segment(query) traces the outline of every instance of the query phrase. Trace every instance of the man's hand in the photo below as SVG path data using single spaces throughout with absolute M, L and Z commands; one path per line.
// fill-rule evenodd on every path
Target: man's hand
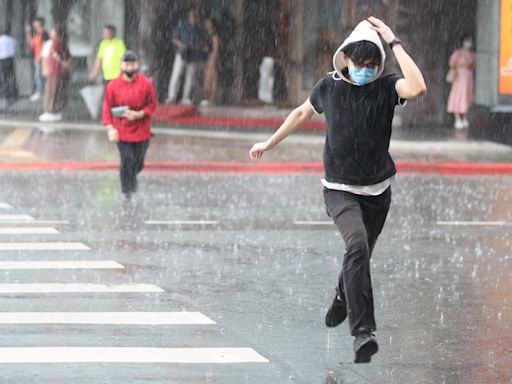
M 411 99 L 425 94 L 427 90 L 423 76 L 420 70 L 410 56 L 406 53 L 401 44 L 400 44 L 393 47 L 393 52 L 396 59 L 405 78 L 397 80 L 395 87 L 399 97 L 403 99 Z M 371 28 L 380 34 L 384 41 L 388 44 L 394 40 L 395 36 L 391 29 L 382 21 L 374 17 L 369 17 L 368 21 L 372 24 Z
M 262 158 L 263 153 L 271 148 L 269 143 L 267 142 L 259 142 L 261 143 L 256 143 L 251 149 L 249 155 L 252 160 L 257 160 Z
M 117 130 L 111 125 L 108 125 L 107 128 L 108 137 L 109 141 L 114 142 L 120 141 L 119 140 L 119 134 Z
M 372 25 L 373 26 L 371 28 L 380 34 L 385 42 L 389 44 L 391 42 L 395 39 L 395 35 L 393 32 L 384 22 L 379 19 L 372 16 L 367 19 Z
M 144 116 L 144 111 L 139 111 L 127 110 L 123 115 L 123 117 L 127 118 L 130 121 L 138 120 L 143 118 Z
M 52 56 L 55 60 L 56 61 L 59 63 L 62 61 L 60 55 L 58 53 L 54 52 L 53 52 Z
M 309 99 L 291 112 L 277 131 L 265 142 L 256 143 L 249 152 L 249 155 L 252 160 L 257 160 L 261 158 L 264 152 L 269 150 L 276 146 L 289 135 L 297 129 L 304 123 L 313 117 L 314 111 Z
M 174 38 L 173 41 L 173 43 L 177 48 L 182 49 L 186 49 L 187 47 L 187 45 L 186 45 L 180 40 L 176 38 Z

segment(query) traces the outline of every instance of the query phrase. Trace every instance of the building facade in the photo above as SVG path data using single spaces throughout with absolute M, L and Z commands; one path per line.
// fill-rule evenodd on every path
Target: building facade
M 428 94 L 402 112 L 403 125 L 412 128 L 418 124 L 441 128 L 452 124 L 446 110 L 446 101 L 450 86 L 445 81 L 449 56 L 458 46 L 460 38 L 465 32 L 476 35 L 478 61 L 477 68 L 477 98 L 476 119 L 485 120 L 496 106 L 512 105 L 512 95 L 500 93 L 498 87 L 500 42 L 500 18 L 502 6 L 512 0 L 240 0 L 0 0 L 0 13 L 3 22 L 11 24 L 14 35 L 22 42 L 24 26 L 36 15 L 44 15 L 50 25 L 56 17 L 65 18 L 70 33 L 73 56 L 92 60 L 101 37 L 102 25 L 113 24 L 129 47 L 138 51 L 143 58 L 146 70 L 154 79 L 161 100 L 165 98 L 174 55 L 171 39 L 173 29 L 188 7 L 195 6 L 203 16 L 213 17 L 217 22 L 221 43 L 221 55 L 219 73 L 219 103 L 234 105 L 258 105 L 259 64 L 266 55 L 275 58 L 274 103 L 281 106 L 293 106 L 301 103 L 307 98 L 314 83 L 332 69 L 332 54 L 358 22 L 372 14 L 385 20 L 403 41 L 406 49 L 416 61 L 426 77 Z M 27 48 L 22 44 L 20 61 L 30 63 Z M 388 70 L 398 71 L 393 55 L 389 51 Z

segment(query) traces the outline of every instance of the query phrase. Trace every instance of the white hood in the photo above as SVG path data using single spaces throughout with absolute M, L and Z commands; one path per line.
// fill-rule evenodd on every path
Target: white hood
M 368 41 L 374 43 L 379 49 L 381 53 L 381 62 L 378 69 L 377 74 L 370 82 L 375 80 L 383 73 L 386 55 L 380 38 L 377 32 L 370 28 L 371 24 L 366 19 L 365 21 L 360 22 L 349 36 L 337 50 L 333 57 L 333 64 L 335 71 L 333 72 L 333 77 L 337 80 L 341 79 L 354 85 L 358 85 L 353 83 L 343 75 L 343 71 L 348 65 L 345 59 L 342 49 L 346 47 L 348 44 L 360 41 Z

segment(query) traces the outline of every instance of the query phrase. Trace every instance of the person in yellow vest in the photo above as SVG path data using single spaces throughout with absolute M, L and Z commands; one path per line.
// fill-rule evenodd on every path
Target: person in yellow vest
M 105 84 L 121 75 L 121 61 L 126 49 L 124 42 L 120 39 L 116 37 L 116 27 L 112 25 L 106 25 L 103 29 L 102 36 L 103 34 L 103 39 L 99 46 L 94 66 L 89 75 L 90 80 L 95 80 L 97 77 L 101 66 L 103 80 Z

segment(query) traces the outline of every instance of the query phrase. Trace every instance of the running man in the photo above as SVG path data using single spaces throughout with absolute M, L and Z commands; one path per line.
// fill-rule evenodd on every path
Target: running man
M 378 351 L 378 344 L 374 334 L 376 328 L 370 270 L 370 258 L 378 236 L 383 228 L 391 200 L 391 187 L 396 171 L 394 163 L 388 151 L 395 105 L 405 106 L 405 101 L 425 94 L 426 87 L 422 74 L 414 62 L 404 49 L 402 43 L 384 22 L 372 16 L 360 23 L 338 49 L 333 58 L 334 70 L 318 82 L 313 88 L 307 101 L 293 111 L 269 140 L 254 145 L 250 151 L 251 160 L 260 159 L 264 152 L 273 148 L 305 122 L 311 119 L 314 113 L 325 113 L 327 128 L 323 159 L 326 176 L 322 181 L 327 214 L 331 217 L 343 237 L 346 249 L 334 300 L 326 315 L 326 326 L 331 327 L 339 326 L 348 317 L 350 331 L 354 338 L 355 363 L 371 362 L 371 356 Z M 385 53 L 379 34 L 392 50 L 403 74 L 403 78 L 394 74 L 382 75 L 384 69 Z

